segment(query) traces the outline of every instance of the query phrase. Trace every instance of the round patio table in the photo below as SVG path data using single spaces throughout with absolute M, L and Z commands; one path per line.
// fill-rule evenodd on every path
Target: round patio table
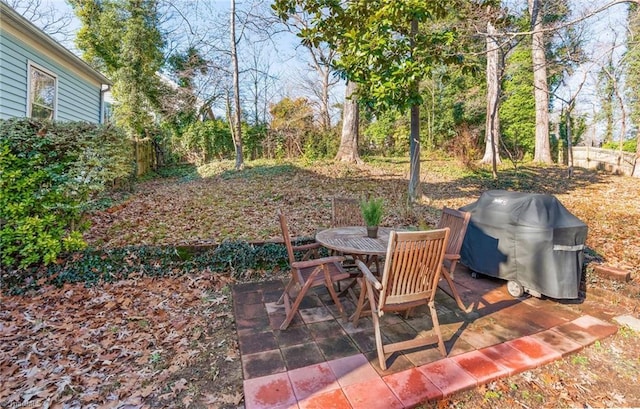
M 327 248 L 346 254 L 361 256 L 373 256 L 382 257 L 386 255 L 390 232 L 394 229 L 386 227 L 378 227 L 378 236 L 376 239 L 367 237 L 367 230 L 365 226 L 348 226 L 346 227 L 339 227 L 322 230 L 316 234 L 316 241 Z

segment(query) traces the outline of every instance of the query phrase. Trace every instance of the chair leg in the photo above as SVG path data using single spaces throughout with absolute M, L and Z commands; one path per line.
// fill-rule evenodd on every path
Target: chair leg
M 357 327 L 358 321 L 363 310 L 367 295 L 367 287 L 365 284 L 365 278 L 358 278 L 360 285 L 360 294 L 358 298 L 357 306 L 356 307 L 356 311 L 352 314 L 351 319 L 353 323 L 354 328 Z
M 285 330 L 288 326 L 292 320 L 298 310 L 300 304 L 304 296 L 308 290 L 311 286 L 313 281 L 312 279 L 308 279 L 297 295 L 293 304 L 287 312 L 286 317 L 284 321 L 280 326 L 280 330 Z M 289 297 L 288 293 L 284 293 L 283 296 L 286 294 L 285 298 Z M 287 304 L 285 303 L 285 309 Z
M 379 361 L 380 366 L 382 370 L 387 370 L 386 360 L 380 327 L 379 318 L 377 311 L 377 308 L 375 304 L 375 297 L 372 291 L 371 285 L 367 280 L 366 284 L 367 292 L 367 297 L 369 300 L 371 310 L 375 336 L 377 353 Z
M 453 298 L 456 302 L 458 306 L 463 312 L 468 313 L 472 310 L 472 306 L 466 307 L 462 301 L 457 290 L 455 285 L 448 270 L 443 267 L 441 273 L 441 277 L 445 279 L 447 282 L 451 292 L 451 295 L 443 289 L 443 291 Z M 455 266 L 455 264 L 452 265 Z
M 328 290 L 342 317 L 343 321 L 347 321 L 347 318 L 345 314 L 344 309 L 333 286 L 333 282 L 331 279 L 330 273 L 325 265 L 323 267 L 325 278 L 325 284 Z
M 283 293 L 276 303 L 278 305 L 282 304 L 285 299 L 285 295 L 287 295 L 288 297 L 289 292 L 294 285 L 295 283 L 293 278 L 291 278 L 285 287 Z
M 446 349 L 443 340 L 442 334 L 440 328 L 436 309 L 435 308 L 435 304 L 432 300 L 428 304 L 430 308 L 434 331 L 436 334 L 438 342 L 438 348 L 442 356 L 445 357 L 447 356 Z

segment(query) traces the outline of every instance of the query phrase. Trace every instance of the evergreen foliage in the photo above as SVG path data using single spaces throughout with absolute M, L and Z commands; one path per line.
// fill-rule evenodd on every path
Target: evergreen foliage
M 159 107 L 160 80 L 156 74 L 160 69 L 164 60 L 163 52 L 164 40 L 159 29 L 160 25 L 157 0 L 106 0 L 98 2 L 91 0 L 71 0 L 70 2 L 82 24 L 77 35 L 77 45 L 84 53 L 83 57 L 96 68 L 104 72 L 114 81 L 113 94 L 117 103 L 114 107 L 116 123 L 121 126 L 133 137 L 147 137 L 149 129 L 153 129 L 154 120 L 151 114 L 152 110 Z
M 500 107 L 500 115 L 503 146 L 512 158 L 519 160 L 523 158 L 525 154 L 533 155 L 535 143 L 535 101 L 533 97 L 532 69 L 531 48 L 528 42 L 523 41 L 509 54 L 503 85 L 503 90 L 505 98 Z
M 132 146 L 123 133 L 112 127 L 83 123 L 60 123 L 22 119 L 0 120 L 0 247 L 2 251 L 0 262 L 3 267 L 25 267 L 35 263 L 51 263 L 61 252 L 80 249 L 85 245 L 81 235 L 83 213 L 87 210 L 96 194 L 117 180 L 128 179 L 132 173 Z

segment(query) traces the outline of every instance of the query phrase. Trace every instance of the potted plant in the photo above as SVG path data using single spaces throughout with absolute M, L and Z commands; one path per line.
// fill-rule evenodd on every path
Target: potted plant
M 371 238 L 376 238 L 377 236 L 378 227 L 382 219 L 383 209 L 383 200 L 380 198 L 371 198 L 360 201 L 360 207 L 363 218 L 367 227 L 367 236 Z

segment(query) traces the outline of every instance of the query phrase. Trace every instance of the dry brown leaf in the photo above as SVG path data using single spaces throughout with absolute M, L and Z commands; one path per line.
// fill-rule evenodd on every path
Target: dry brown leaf
M 183 378 L 182 378 L 177 381 L 174 384 L 171 389 L 174 393 L 178 394 L 182 391 L 186 389 L 187 389 L 187 380 Z

